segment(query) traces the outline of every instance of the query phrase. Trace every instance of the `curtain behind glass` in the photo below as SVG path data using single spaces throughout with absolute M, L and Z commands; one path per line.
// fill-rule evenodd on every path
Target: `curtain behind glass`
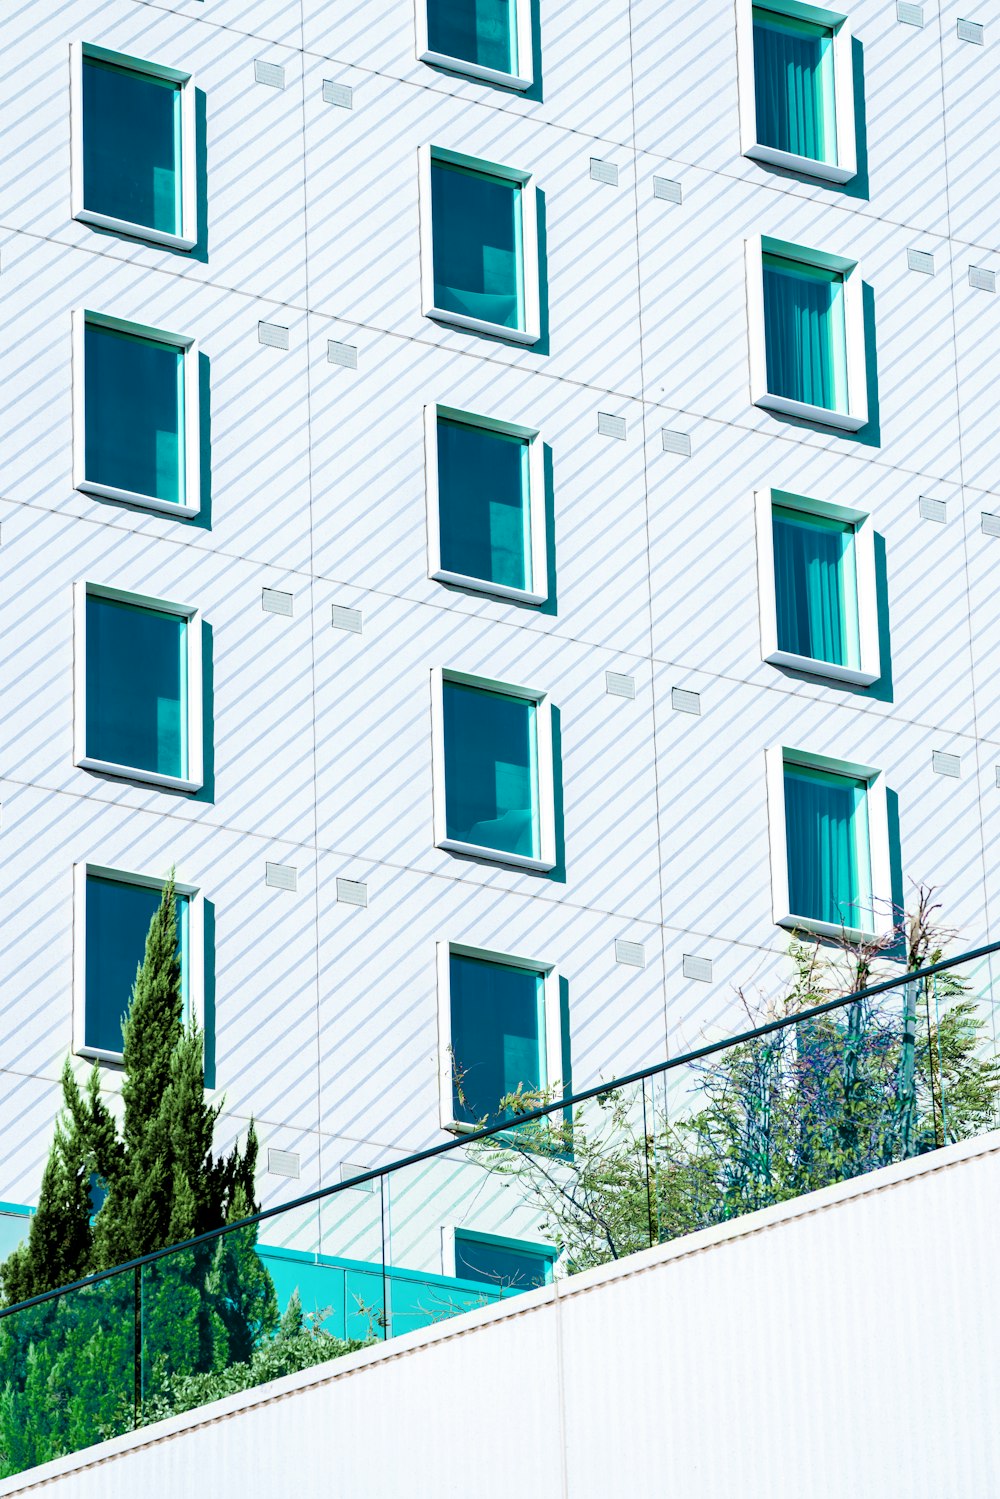
M 771 254 L 763 255 L 763 277 L 767 386 L 770 393 L 828 409 L 847 411 L 847 358 L 843 274 Z
M 518 183 L 437 160 L 432 163 L 432 192 L 434 299 L 437 307 L 511 328 L 524 326 L 522 268 L 521 189 Z
M 169 233 L 181 232 L 181 84 L 133 71 L 97 59 L 85 58 L 83 68 L 84 207 L 131 223 Z
M 837 163 L 832 30 L 754 7 L 754 65 L 758 139 L 762 144 L 821 162 Z
M 792 915 L 853 928 L 870 925 L 871 905 L 871 878 L 867 820 L 867 784 L 861 779 L 787 763 L 784 782 L 789 898 Z
M 496 1113 L 500 1099 L 520 1088 L 528 1091 L 545 1086 L 544 1043 L 543 977 L 538 972 L 453 953 L 450 957 L 451 1042 L 455 1080 L 453 1103 L 455 1119 L 471 1123 Z
M 515 0 L 428 0 L 428 41 L 432 50 L 456 59 L 461 59 L 505 73 L 513 73 L 517 68 L 516 45 Z
M 527 857 L 538 858 L 540 841 L 538 802 L 536 707 L 532 701 L 446 680 L 443 689 L 447 837 Z
M 818 660 L 855 668 L 859 667 L 859 640 L 854 531 L 850 524 L 775 505 L 773 512 L 773 540 L 778 649 Z

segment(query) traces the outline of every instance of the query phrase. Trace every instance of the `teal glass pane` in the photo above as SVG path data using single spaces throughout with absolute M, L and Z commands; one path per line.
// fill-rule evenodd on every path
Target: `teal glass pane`
M 161 890 L 90 874 L 86 883 L 85 1045 L 106 1051 L 121 1052 L 123 1042 L 122 1024 L 129 1006 L 136 970 L 143 960 L 147 931 L 161 900 Z M 179 894 L 175 899 L 185 1016 L 189 1013 L 189 897 Z
M 441 565 L 449 571 L 518 589 L 531 588 L 531 568 L 528 442 L 520 438 L 440 417 L 437 424 Z
M 754 64 L 758 142 L 763 145 L 829 164 L 837 162 L 833 30 L 757 7 L 753 8 Z
M 789 508 L 773 507 L 773 537 L 778 649 L 822 661 L 857 669 L 860 664 L 860 650 L 854 528 L 851 524 Z
M 181 234 L 181 84 L 86 56 L 83 65 L 83 122 L 84 208 L 137 225 L 171 234 Z
M 87 321 L 85 331 L 85 472 L 86 480 L 172 503 L 182 503 L 185 497 L 183 416 L 184 404 L 183 376 L 184 354 L 182 348 Z
M 521 210 L 521 189 L 518 183 L 435 159 L 432 163 L 432 196 L 434 299 L 436 307 L 510 328 L 524 327 Z
M 453 1102 L 456 1120 L 472 1123 L 489 1116 L 495 1116 L 501 1099 L 519 1089 L 532 1090 L 546 1085 L 544 1061 L 544 977 L 538 972 L 452 953 L 450 962 L 451 1043 L 455 1083 Z
M 847 412 L 847 353 L 843 274 L 765 252 L 763 259 L 763 276 L 767 381 L 769 393 L 832 410 Z
M 187 621 L 176 615 L 88 594 L 86 608 L 86 756 L 126 767 L 179 777 L 187 775 Z
M 455 1267 L 457 1277 L 501 1287 L 524 1291 L 544 1285 L 551 1279 L 551 1257 L 541 1252 L 469 1238 L 455 1232 Z
M 539 857 L 539 830 L 535 704 L 527 700 L 446 680 L 443 686 L 447 837 L 472 844 L 529 857 Z
M 428 38 L 430 50 L 483 67 L 506 73 L 517 73 L 516 26 L 516 0 L 427 0 Z
M 793 915 L 851 928 L 871 926 L 872 901 L 866 781 L 787 762 L 784 773 L 784 787 L 790 909 Z

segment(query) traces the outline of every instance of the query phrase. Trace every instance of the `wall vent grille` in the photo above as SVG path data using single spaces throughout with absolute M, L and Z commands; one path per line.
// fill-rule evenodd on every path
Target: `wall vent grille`
M 606 694 L 627 699 L 634 699 L 636 695 L 636 686 L 634 677 L 630 675 L 606 671 Z
M 278 89 L 285 89 L 285 70 L 283 66 L 265 61 L 257 58 L 254 62 L 255 82 Z
M 923 519 L 939 523 L 945 523 L 947 519 L 947 502 L 926 496 L 920 496 L 918 503 L 919 516 Z
M 615 959 L 617 963 L 640 968 L 645 968 L 645 953 L 643 944 L 622 939 L 616 939 L 615 946 Z
M 615 163 L 595 158 L 590 158 L 590 175 L 591 179 L 606 185 L 617 187 L 619 182 L 619 170 Z
M 654 175 L 653 182 L 653 190 L 654 198 L 659 200 L 678 204 L 682 204 L 682 183 Z
M 598 431 L 600 435 L 611 437 L 620 440 L 626 440 L 627 430 L 625 418 L 616 416 L 601 411 L 598 415 Z
M 297 890 L 297 868 L 267 861 L 266 866 L 266 885 L 272 888 L 280 889 L 293 892 Z
M 271 323 L 258 321 L 258 337 L 259 343 L 266 346 L 284 350 L 289 350 L 289 328 Z
M 322 89 L 322 95 L 324 102 L 349 110 L 353 109 L 353 90 L 350 86 L 328 80 L 323 80 Z
M 336 898 L 338 902 L 358 907 L 367 907 L 368 899 L 367 884 L 360 882 L 338 877 L 336 881 Z
M 994 537 L 1000 537 L 1000 515 L 985 513 L 981 513 L 981 527 L 983 534 Z
M 960 757 L 955 754 L 939 751 L 934 751 L 932 757 L 933 770 L 938 774 L 954 778 L 960 777 L 961 769 Z
M 268 1148 L 268 1174 L 294 1179 L 300 1179 L 300 1155 L 294 1152 Z
M 959 40 L 981 46 L 984 44 L 984 25 L 965 20 L 957 19 L 957 35 Z
M 663 428 L 661 432 L 662 447 L 665 452 L 687 457 L 691 456 L 692 449 L 691 438 L 689 434 L 669 429 Z
M 332 364 L 346 368 L 357 369 L 358 365 L 358 352 L 357 347 L 333 340 L 327 340 L 327 360 Z
M 671 707 L 675 711 L 696 715 L 701 715 L 701 695 L 696 692 L 674 686 L 671 690 Z
M 682 958 L 682 971 L 684 977 L 702 982 L 712 982 L 712 963 L 710 959 L 684 954 Z
M 289 617 L 293 615 L 293 594 L 284 591 L 268 588 L 262 588 L 262 608 L 263 612 Z
M 921 5 L 913 3 L 908 3 L 908 0 L 898 0 L 896 8 L 897 20 L 902 23 L 918 27 L 923 27 L 924 23 L 923 9 Z
M 933 254 L 913 249 L 907 249 L 907 263 L 910 270 L 929 275 L 934 275 L 935 267 Z
M 970 266 L 968 274 L 970 286 L 975 289 L 992 293 L 996 293 L 996 273 L 987 269 Z
M 332 626 L 338 629 L 358 634 L 362 633 L 363 624 L 361 611 L 356 609 L 343 606 L 331 605 L 331 612 Z

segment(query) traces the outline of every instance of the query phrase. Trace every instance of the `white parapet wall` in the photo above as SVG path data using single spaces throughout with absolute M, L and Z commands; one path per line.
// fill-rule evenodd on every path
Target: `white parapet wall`
M 1000 1132 L 989 1136 L 826 1190 L 410 1335 L 47 1465 L 0 1485 L 0 1496 L 50 1491 L 55 1499 L 334 1499 L 599 1499 L 666 1494 L 693 1499 L 988 1499 L 1000 1486 L 1000 1300 L 996 1291 L 1000 1238 Z

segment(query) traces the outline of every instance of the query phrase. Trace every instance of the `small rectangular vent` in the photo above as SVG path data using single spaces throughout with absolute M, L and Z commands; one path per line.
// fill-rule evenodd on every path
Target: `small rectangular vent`
M 898 22 L 918 27 L 923 27 L 924 23 L 923 9 L 921 5 L 913 3 L 908 3 L 908 0 L 897 0 L 896 12 Z
M 691 456 L 692 448 L 690 435 L 682 432 L 664 428 L 661 432 L 662 447 L 664 452 L 687 457 Z
M 358 369 L 358 347 L 328 339 L 327 346 L 327 360 L 332 364 L 351 369 Z
M 704 982 L 712 982 L 712 963 L 710 959 L 684 954 L 682 958 L 682 968 L 683 976 L 689 979 Z
M 645 968 L 645 954 L 643 944 L 622 939 L 616 939 L 615 946 L 615 959 L 617 963 L 640 968 Z
M 625 418 L 601 412 L 598 415 L 598 431 L 600 435 L 611 437 L 620 440 L 626 440 L 627 430 Z
M 995 765 L 995 773 L 996 785 L 997 789 L 1000 789 L 1000 765 Z
M 960 757 L 955 754 L 934 750 L 932 758 L 933 771 L 941 775 L 956 778 L 960 777 L 961 767 Z
M 338 877 L 336 881 L 336 897 L 338 902 L 358 907 L 368 907 L 367 884 Z
M 996 290 L 996 276 L 995 272 L 979 267 L 970 266 L 968 273 L 969 283 L 972 288 L 995 294 Z
M 984 44 L 984 25 L 965 20 L 957 19 L 957 35 L 959 40 L 981 46 Z
M 297 891 L 297 868 L 267 861 L 266 866 L 266 885 L 273 888 L 291 891 Z
M 981 513 L 981 528 L 983 534 L 994 537 L 1000 537 L 1000 515 L 985 513 Z
M 921 518 L 939 523 L 945 523 L 947 519 L 947 502 L 926 496 L 920 496 L 918 504 L 919 514 Z
M 634 699 L 636 695 L 636 686 L 634 677 L 630 675 L 606 671 L 606 694 L 627 699 Z
M 353 91 L 352 87 L 329 80 L 323 80 L 322 89 L 322 97 L 324 102 L 342 108 L 350 110 L 353 108 Z
M 364 1174 L 369 1168 L 345 1161 L 340 1164 L 340 1182 L 345 1183 L 357 1176 Z M 357 1183 L 353 1190 L 375 1193 L 377 1185 L 377 1181 L 373 1178 L 363 1182 Z
M 617 165 L 611 162 L 595 158 L 590 158 L 590 176 L 592 180 L 608 185 L 617 187 L 619 180 L 619 171 Z
M 267 1169 L 269 1174 L 294 1179 L 300 1179 L 300 1153 L 269 1148 Z
M 357 634 L 362 634 L 362 614 L 360 610 L 343 606 L 331 605 L 332 627 Z
M 913 249 L 907 249 L 907 263 L 910 270 L 929 275 L 934 275 L 935 269 L 933 254 Z
M 258 325 L 258 337 L 259 343 L 266 346 L 285 350 L 289 350 L 289 328 L 259 320 Z
M 653 189 L 654 199 L 680 204 L 682 203 L 682 184 L 675 180 L 654 176 L 653 181 Z
M 696 715 L 701 715 L 701 698 L 699 693 L 685 689 L 674 687 L 671 691 L 671 707 L 675 711 Z
M 262 608 L 263 612 L 284 616 L 293 616 L 293 594 L 270 588 L 262 588 Z
M 255 82 L 278 89 L 285 89 L 285 70 L 283 66 L 265 61 L 257 58 L 254 62 Z

